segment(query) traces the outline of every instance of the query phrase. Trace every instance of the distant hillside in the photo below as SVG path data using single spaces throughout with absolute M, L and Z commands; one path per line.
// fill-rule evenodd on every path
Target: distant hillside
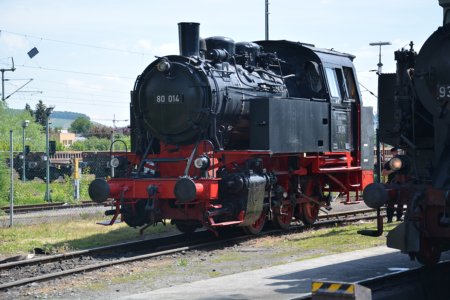
M 68 129 L 73 121 L 77 118 L 80 117 L 85 117 L 89 119 L 91 118 L 85 114 L 75 112 L 63 111 L 55 111 L 51 113 L 50 122 L 51 122 L 50 127 L 54 128 L 56 127 L 66 129 Z M 20 109 L 19 109 L 10 109 L 14 114 L 15 112 L 20 113 L 24 111 Z
M 51 114 L 51 118 L 50 120 L 52 129 L 53 128 L 57 127 L 59 128 L 68 129 L 73 121 L 79 117 L 85 117 L 89 119 L 89 116 L 85 115 L 85 114 L 73 112 L 63 111 L 64 112 L 59 111 L 55 111 Z
M 81 113 L 64 111 L 55 111 L 51 114 L 51 118 L 54 119 L 69 119 L 74 120 L 79 117 L 85 117 L 89 119 L 89 116 L 86 115 Z

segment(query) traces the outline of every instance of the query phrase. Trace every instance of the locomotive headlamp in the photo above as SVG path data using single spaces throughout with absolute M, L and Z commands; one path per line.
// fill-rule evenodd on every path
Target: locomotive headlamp
M 113 157 L 110 162 L 110 166 L 114 168 L 117 168 L 119 166 L 120 162 L 118 158 L 117 157 Z
M 402 167 L 403 163 L 401 159 L 397 157 L 395 157 L 390 160 L 389 165 L 391 169 L 391 170 L 396 171 L 400 170 Z
M 171 65 L 169 61 L 165 59 L 162 59 L 159 63 L 158 61 L 156 68 L 157 66 L 158 71 L 162 72 L 166 72 L 170 69 Z
M 201 156 L 194 160 L 194 166 L 199 169 L 204 169 L 208 168 L 210 163 L 209 158 L 205 156 Z

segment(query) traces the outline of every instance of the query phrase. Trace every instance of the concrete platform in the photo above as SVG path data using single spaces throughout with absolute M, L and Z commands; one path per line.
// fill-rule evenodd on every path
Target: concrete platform
M 397 251 L 383 246 L 333 255 L 257 270 L 200 281 L 129 296 L 120 299 L 195 299 L 199 300 L 240 299 L 294 299 L 299 298 L 309 293 L 312 280 L 327 280 L 351 282 L 398 271 L 407 268 L 412 268 L 420 266 L 417 262 L 410 261 L 408 256 Z M 446 254 L 442 258 L 449 259 L 450 255 Z

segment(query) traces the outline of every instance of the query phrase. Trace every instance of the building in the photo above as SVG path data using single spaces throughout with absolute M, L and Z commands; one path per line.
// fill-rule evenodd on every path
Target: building
M 54 137 L 57 142 L 61 143 L 64 147 L 68 147 L 72 145 L 74 142 L 76 138 L 75 133 L 68 132 L 67 130 L 59 130 L 55 135 Z

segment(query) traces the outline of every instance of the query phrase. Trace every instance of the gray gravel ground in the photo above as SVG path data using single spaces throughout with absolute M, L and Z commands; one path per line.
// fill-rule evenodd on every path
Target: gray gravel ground
M 230 247 L 210 251 L 206 250 L 187 252 L 129 264 L 116 266 L 46 282 L 35 282 L 22 287 L 0 292 L 0 299 L 83 299 L 116 298 L 142 292 L 225 275 L 277 265 L 302 259 L 321 255 L 321 249 L 299 253 L 295 252 L 281 255 L 277 247 L 267 247 L 263 245 L 267 238 L 262 238 L 247 241 Z M 337 212 L 367 208 L 363 203 L 350 205 L 346 205 L 336 202 L 332 212 Z M 8 274 L 0 272 L 0 279 Z

